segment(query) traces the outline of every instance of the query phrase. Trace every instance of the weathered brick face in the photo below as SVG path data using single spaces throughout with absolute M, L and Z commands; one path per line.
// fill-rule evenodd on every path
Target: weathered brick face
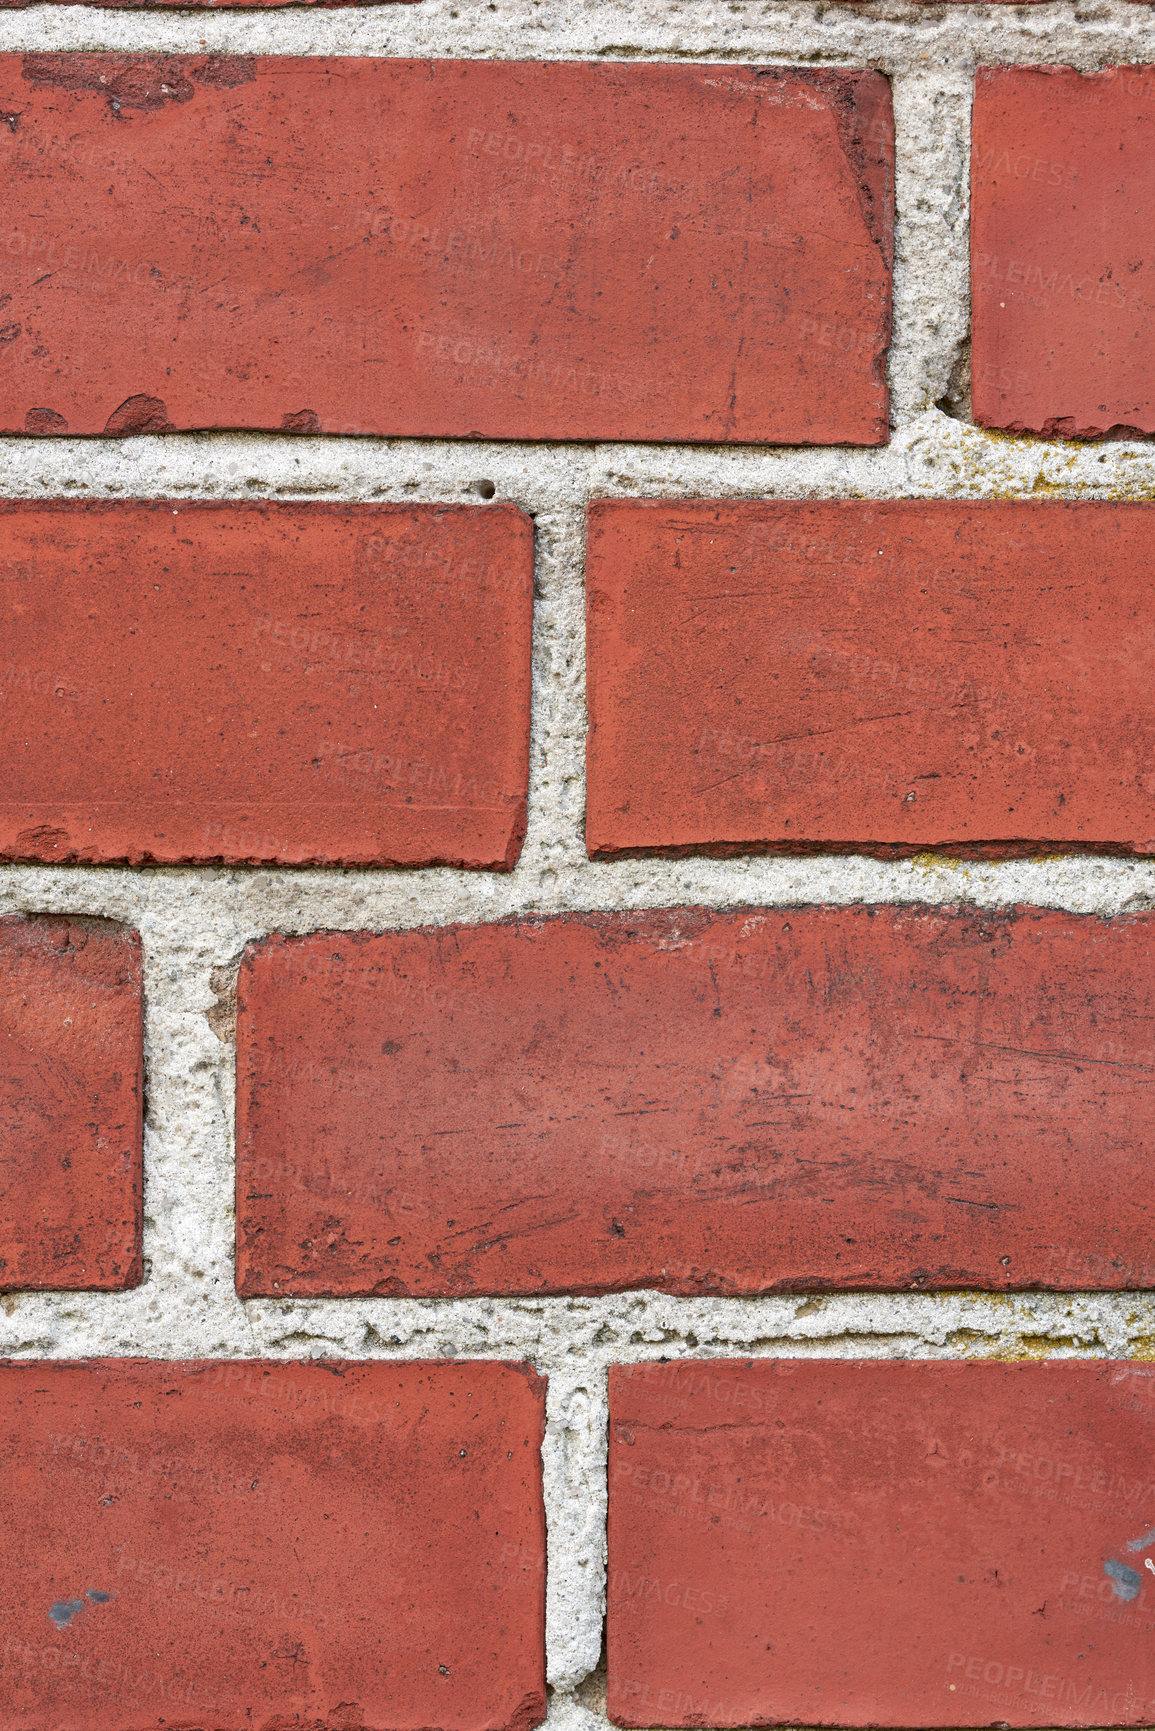
M 532 598 L 532 524 L 516 510 L 163 503 L 0 507 L 11 700 L 0 711 L 0 734 L 11 769 L 0 803 L 0 857 L 53 861 L 256 861 L 509 867 L 515 862 L 525 830 Z
M 889 83 L 876 72 L 518 64 L 376 60 L 141 60 L 40 55 L 0 64 L 0 101 L 21 111 L 9 206 L 14 350 L 0 400 L 0 422 L 10 431 L 112 433 L 222 427 L 517 438 L 876 444 L 886 440 L 885 355 L 890 325 L 893 138 Z M 812 339 L 825 324 L 855 336 L 836 371 L 823 370 Z M 92 157 L 107 135 L 110 105 L 118 116 L 119 173 Z M 110 295 L 125 321 L 108 327 Z M 817 204 L 827 215 L 817 228 L 806 217 Z M 213 174 L 224 154 L 232 175 Z
M 1155 1671 L 1135 1658 L 1135 1633 L 1148 1625 L 1155 1584 L 1140 1568 L 1151 1547 L 1150 1405 L 1129 1399 L 1127 1371 L 1108 1364 L 996 1365 L 746 1362 L 625 1367 L 611 1373 L 609 1643 L 612 1717 L 627 1726 L 802 1723 L 947 1727 L 990 1724 L 992 1712 L 1022 1726 L 1146 1724 L 1155 1706 Z M 819 1571 L 828 1578 L 827 1596 L 815 1607 L 804 1586 Z M 1037 1491 L 1050 1491 L 1041 1523 Z
M 981 68 L 976 78 L 972 162 L 973 399 L 976 419 L 986 426 L 1065 436 L 1097 437 L 1117 429 L 1144 435 L 1155 431 L 1155 356 L 1149 328 L 1155 276 L 1147 241 L 1154 209 L 1152 68 L 1125 66 L 1089 74 L 1062 67 Z
M 596 501 L 590 508 L 588 542 L 589 701 L 587 844 L 596 857 L 662 851 L 744 852 L 819 849 L 895 853 L 945 845 L 964 854 L 1035 852 L 1054 849 L 1155 852 L 1155 784 L 1144 772 L 1155 730 L 1150 684 L 1148 570 L 1155 548 L 1155 516 L 1148 507 L 1048 503 L 740 503 Z
M 6 1517 L 8 1542 L 30 1557 L 29 1594 L 7 1615 L 0 1686 L 5 1721 L 52 1728 L 84 1722 L 111 1731 L 126 1721 L 163 1725 L 174 1717 L 242 1728 L 260 1711 L 297 1724 L 322 1723 L 337 1698 L 350 1703 L 349 1723 L 526 1728 L 542 1718 L 541 1575 L 502 1568 L 504 1547 L 544 1548 L 539 1462 L 544 1385 L 530 1367 L 494 1363 L 296 1366 L 218 1362 L 172 1363 L 108 1360 L 78 1365 L 0 1367 L 6 1477 L 15 1490 Z
M 134 1286 L 141 1276 L 142 1119 L 142 961 L 139 935 L 103 921 L 8 917 L 0 919 L 0 986 L 4 1015 L 0 1028 L 0 1289 L 114 1289 Z
M 495 1731 L 801 1727 L 1139 1727 L 1155 1720 L 1154 1264 L 1150 1173 L 1155 872 L 1155 457 L 1151 367 L 1155 42 L 1149 0 L 1057 5 L 769 0 L 217 1 L 0 4 L 0 786 L 0 1731 Z
M 1112 921 L 1021 909 L 994 914 L 871 907 L 713 913 L 695 909 L 263 943 L 242 964 L 238 1029 L 238 1287 L 246 1296 L 591 1292 L 643 1286 L 685 1293 L 753 1293 L 783 1288 L 1055 1287 L 1072 1283 L 1130 1288 L 1155 1278 L 1148 1236 L 1147 1105 L 1117 1078 L 1149 1071 L 1153 929 L 1146 914 Z

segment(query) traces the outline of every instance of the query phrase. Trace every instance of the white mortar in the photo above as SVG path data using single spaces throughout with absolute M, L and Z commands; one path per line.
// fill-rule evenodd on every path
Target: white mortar
M 978 1294 L 686 1299 L 641 1292 L 606 1299 L 239 1301 L 232 1285 L 233 1049 L 212 1032 L 206 1012 L 247 941 L 272 930 L 374 929 L 537 912 L 695 903 L 715 905 L 918 900 L 995 906 L 1014 901 L 1100 914 L 1155 906 L 1155 863 L 1076 858 L 965 865 L 933 860 L 884 863 L 861 858 L 589 863 L 581 843 L 584 744 L 583 509 L 591 496 L 1038 497 L 1155 499 L 1155 447 L 1143 443 L 1072 447 L 982 434 L 932 406 L 944 393 L 968 329 L 967 197 L 970 79 L 978 62 L 1066 62 L 1087 70 L 1115 62 L 1155 60 L 1155 11 L 1131 0 L 1051 1 L 1038 7 L 802 4 L 798 0 L 425 0 L 345 11 L 146 13 L 43 6 L 0 15 L 0 50 L 234 51 L 436 57 L 775 59 L 879 67 L 893 77 L 897 128 L 896 337 L 890 354 L 894 437 L 881 451 L 496 444 L 210 435 L 88 441 L 0 439 L 0 494 L 41 499 L 57 496 L 465 501 L 485 477 L 537 518 L 536 638 L 530 827 L 521 863 L 508 878 L 443 870 L 415 872 L 0 867 L 0 910 L 102 914 L 138 926 L 146 946 L 146 1281 L 136 1292 L 14 1295 L 0 1301 L 0 1353 L 69 1356 L 525 1356 L 549 1374 L 548 1433 L 543 1457 L 549 1535 L 548 1667 L 557 1691 L 574 1691 L 599 1663 L 604 1575 L 605 1367 L 646 1357 L 809 1353 L 822 1356 L 1155 1355 L 1155 1299 L 1143 1295 L 994 1296 Z M 578 1693 L 554 1695 L 551 1731 L 605 1731 L 596 1677 Z

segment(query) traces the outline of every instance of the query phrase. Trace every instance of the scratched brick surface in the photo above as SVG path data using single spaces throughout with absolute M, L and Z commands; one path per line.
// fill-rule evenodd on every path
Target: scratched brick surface
M 257 944 L 242 965 L 239 995 L 237 1131 L 238 1288 L 245 1296 L 587 1292 L 646 1286 L 684 1293 L 752 1293 L 779 1288 L 1137 1286 L 1153 1284 L 1148 1165 L 1155 930 L 1148 914 L 1103 921 L 1029 909 L 1002 914 L 874 907 L 725 912 L 683 909 L 384 934 L 329 934 Z
M 6 783 L 0 793 L 0 857 L 47 860 L 259 860 L 458 865 L 509 868 L 526 829 L 533 525 L 510 506 L 452 508 L 165 502 L 0 505 L 0 591 L 10 662 L 0 720 Z
M 870 71 L 335 59 L 9 55 L 0 60 L 0 107 L 19 116 L 3 133 L 9 236 L 3 258 L 11 348 L 0 372 L 0 428 L 44 434 L 247 428 L 405 435 L 879 443 L 887 438 L 884 363 L 889 332 L 893 140 L 889 82 Z M 815 342 L 824 325 L 851 336 L 832 356 Z
M 214 10 L 233 7 L 255 8 L 302 4 L 328 7 L 346 4 L 368 4 L 371 0 L 96 0 L 100 6 L 137 11 L 146 11 L 156 7 L 179 7 L 183 9 L 210 8 Z M 35 0 L 0 0 L 0 11 L 21 9 L 35 3 Z M 90 4 L 92 0 L 58 0 L 63 4 Z M 414 3 L 414 0 L 392 0 L 392 3 Z M 390 3 L 390 0 L 373 0 L 373 3 Z
M 1056 502 L 636 502 L 595 501 L 587 519 L 589 704 L 587 843 L 595 858 L 656 850 L 902 852 L 942 846 L 970 854 L 1050 851 L 1155 852 L 1155 781 L 1148 769 L 1155 732 L 1150 651 L 1152 613 L 1146 574 L 1155 551 L 1155 512 L 1146 506 Z
M 1155 432 L 1155 340 L 1152 336 L 1155 276 L 1150 240 L 1155 213 L 1155 110 L 1152 105 L 1152 67 L 1127 65 L 1089 74 L 1062 67 L 981 67 L 976 78 L 972 141 L 972 391 L 975 419 L 983 425 L 1027 432 L 1096 437 L 1116 429 L 1138 433 Z
M 1149 1368 L 1112 1364 L 804 1363 L 762 1359 L 621 1367 L 610 1372 L 609 1711 L 620 1725 L 1067 1726 L 1148 1725 L 1155 1711 L 1155 1584 L 1152 1470 L 1155 1378 Z
M 142 1140 L 142 960 L 139 934 L 98 920 L 0 917 L 0 1289 L 115 1289 L 135 1286 L 141 1276 Z
M 530 1367 L 511 1363 L 280 1366 L 266 1362 L 150 1362 L 131 1360 L 0 1365 L 0 1446 L 6 1490 L 0 1713 L 5 1724 L 40 1731 L 211 1724 L 223 1731 L 248 1731 L 253 1725 L 358 1727 L 404 1731 L 435 1724 L 453 1731 L 526 1731 L 544 1716 L 543 1571 L 512 1568 L 510 1558 L 544 1552 L 540 1455 L 545 1383 Z

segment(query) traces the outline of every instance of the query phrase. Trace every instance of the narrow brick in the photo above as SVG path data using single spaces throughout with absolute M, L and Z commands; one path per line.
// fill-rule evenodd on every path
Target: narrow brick
M 423 60 L 33 54 L 0 56 L 0 108 L 17 116 L 0 134 L 5 179 L 7 303 L 0 332 L 0 431 L 85 434 L 228 428 L 458 437 L 884 443 L 888 435 L 885 360 L 890 328 L 893 131 L 889 82 L 878 72 L 808 68 Z
M 1017 1364 L 740 1360 L 638 1365 L 611 1370 L 608 1653 L 610 1717 L 633 1727 L 792 1725 L 925 1727 L 1150 1725 L 1155 1714 L 1155 1579 L 1145 1566 L 1155 1555 L 1155 1374 L 1151 1367 L 1107 1362 Z
M 429 864 L 508 868 L 517 860 L 526 823 L 532 612 L 532 522 L 515 508 L 162 503 L 0 504 L 0 599 L 6 630 L 0 678 L 0 753 L 7 769 L 0 799 L 0 858 L 33 860 Z
M 0 918 L 0 1289 L 119 1289 L 135 1286 L 141 1278 L 142 1141 L 142 966 L 139 934 L 98 920 L 18 917 Z M 7 773 L 14 766 L 5 752 Z
M 1155 272 L 1149 244 L 1155 218 L 1155 66 L 1126 65 L 1087 75 L 1058 66 L 980 68 L 976 78 L 972 140 L 972 397 L 974 418 L 985 426 L 1064 437 L 1098 437 L 1110 432 L 1144 435 L 1155 431 L 1155 338 L 1151 318 Z
M 587 844 L 594 857 L 667 852 L 854 851 L 886 856 L 936 848 L 972 855 L 1070 851 L 1155 853 L 1155 702 L 1148 648 L 1155 618 L 1147 573 L 1155 558 L 1155 515 L 1150 506 L 1047 502 L 600 502 L 590 507 L 587 572 L 589 699 Z
M 545 1384 L 528 1365 L 504 1364 L 104 1361 L 0 1366 L 0 1407 L 9 1597 L 0 1644 L 0 1716 L 25 1731 L 116 1731 L 211 1725 L 218 1731 L 250 1731 L 254 1724 L 384 1731 L 527 1731 L 544 1717 L 544 1526 L 540 1462 Z
M 139 11 L 178 6 L 182 9 L 191 10 L 210 7 L 214 10 L 228 9 L 233 7 L 258 8 L 298 4 L 331 7 L 349 4 L 369 4 L 372 0 L 58 0 L 63 4 L 95 4 L 101 7 Z M 0 0 L 0 11 L 22 9 L 32 4 L 36 0 Z M 397 0 L 397 3 L 414 3 L 414 0 Z
M 686 909 L 262 941 L 247 952 L 239 980 L 237 1119 L 238 1288 L 246 1296 L 517 1294 L 650 1288 L 693 1294 L 808 1288 L 1122 1288 L 1155 1286 L 1150 1229 L 1150 1084 L 1155 1071 L 1155 917 L 854 907 L 726 912 Z

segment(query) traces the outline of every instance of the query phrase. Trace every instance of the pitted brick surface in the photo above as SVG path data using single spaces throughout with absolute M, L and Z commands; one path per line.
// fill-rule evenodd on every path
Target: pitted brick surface
M 1018 908 L 1001 914 L 880 907 L 715 913 L 696 908 L 270 942 L 249 951 L 240 971 L 238 1038 L 238 1289 L 248 1297 L 570 1293 L 645 1287 L 690 1294 L 853 1288 L 1149 1286 L 1155 1279 L 1148 1231 L 1153 929 L 1151 915 L 1104 921 Z
M 460 508 L 161 503 L 0 505 L 0 602 L 6 622 L 11 701 L 0 707 L 0 744 L 10 767 L 0 797 L 0 855 L 11 859 L 450 864 L 507 869 L 515 862 L 525 830 L 532 608 L 532 524 L 508 506 Z
M 0 1289 L 115 1289 L 135 1286 L 141 1275 L 142 1120 L 142 960 L 139 934 L 104 921 L 0 917 Z
M 227 1731 L 247 1731 L 253 1724 L 342 1725 L 405 1731 L 435 1722 L 454 1731 L 528 1731 L 544 1717 L 543 1572 L 511 1565 L 544 1549 L 540 1454 L 545 1385 L 529 1366 L 497 1363 L 279 1366 L 271 1363 L 103 1361 L 78 1364 L 0 1365 L 0 1447 L 8 1491 L 4 1533 L 10 1554 L 0 1675 L 0 1708 L 5 1722 L 50 1731 L 83 1723 L 100 1731 L 206 1721 Z
M 0 108 L 19 116 L 8 157 L 7 352 L 0 380 L 0 424 L 7 432 L 113 434 L 239 428 L 418 436 L 877 444 L 886 440 L 893 208 L 893 128 L 889 82 L 871 70 L 638 66 L 346 59 L 31 56 L 0 64 Z M 116 143 L 118 171 L 102 160 Z
M 759 1359 L 628 1368 L 610 1373 L 609 1702 L 614 1721 L 627 1726 L 817 1725 L 988 1726 L 994 1712 L 1009 1726 L 1143 1725 L 1155 1710 L 1155 1667 L 1136 1653 L 1136 1634 L 1150 1630 L 1155 1584 L 1143 1564 L 1155 1545 L 1149 1510 L 1154 1378 L 1149 1370 L 1116 1365 L 809 1364 Z M 820 1603 L 811 1594 L 816 1575 L 826 1583 Z

